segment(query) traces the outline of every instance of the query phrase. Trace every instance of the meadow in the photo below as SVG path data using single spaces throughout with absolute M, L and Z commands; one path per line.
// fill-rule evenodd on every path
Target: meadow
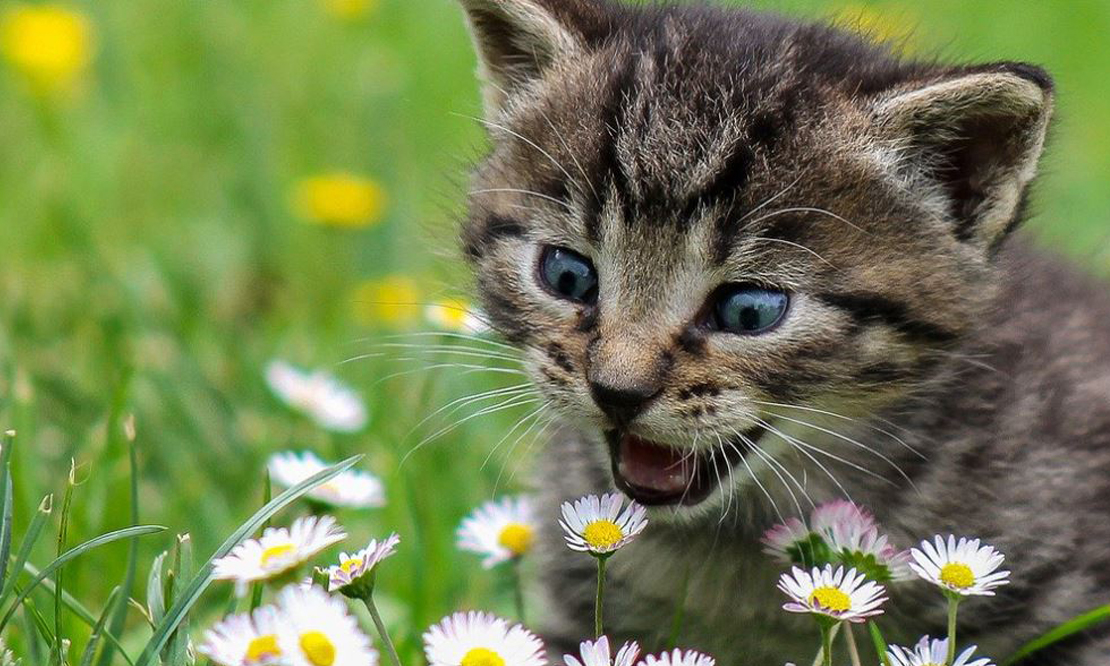
M 460 11 L 450 0 L 91 0 L 62 4 L 76 22 L 58 42 L 23 43 L 13 14 L 28 6 L 7 0 L 0 4 L 0 338 L 0 432 L 9 430 L 14 534 L 24 535 L 45 495 L 53 494 L 55 508 L 29 561 L 42 566 L 68 546 L 137 523 L 165 525 L 166 531 L 106 545 L 64 568 L 63 586 L 69 597 L 58 614 L 48 585 L 31 594 L 32 606 L 57 633 L 72 639 L 75 664 L 91 629 L 72 609 L 77 601 L 96 617 L 135 561 L 134 598 L 145 599 L 146 576 L 154 558 L 187 532 L 195 558 L 204 559 L 264 502 L 266 461 L 275 451 L 311 449 L 330 462 L 363 453 L 357 465 L 383 480 L 387 502 L 378 509 L 337 511 L 356 542 L 398 531 L 402 546 L 378 576 L 378 602 L 405 663 L 422 663 L 420 632 L 456 608 L 480 608 L 513 615 L 510 579 L 455 548 L 455 526 L 473 507 L 497 495 L 527 489 L 532 437 L 504 436 L 532 407 L 525 402 L 460 423 L 491 400 L 421 420 L 458 397 L 517 383 L 510 373 L 471 372 L 434 351 L 458 324 L 453 314 L 468 306 L 466 271 L 455 258 L 454 225 L 462 210 L 466 166 L 483 148 L 475 63 Z M 803 16 L 831 16 L 901 40 L 907 52 L 959 60 L 1019 59 L 1043 64 L 1057 77 L 1059 113 L 1027 234 L 1110 276 L 1110 87 L 1105 76 L 1110 59 L 1110 3 L 1099 0 L 884 1 L 778 0 L 750 3 Z M 274 358 L 334 373 L 361 395 L 369 423 L 355 432 L 329 432 L 274 396 L 263 376 Z M 202 628 L 228 608 L 231 588 L 215 587 L 193 611 L 193 626 Z M 117 630 L 123 648 L 136 657 L 151 631 L 134 608 Z M 32 654 L 33 617 L 21 612 L 4 639 L 22 655 Z M 59 537 L 61 509 L 69 499 L 63 544 Z M 455 422 L 457 426 L 416 449 L 424 439 Z M 505 365 L 479 358 L 461 365 Z M 298 508 L 277 516 L 287 524 Z

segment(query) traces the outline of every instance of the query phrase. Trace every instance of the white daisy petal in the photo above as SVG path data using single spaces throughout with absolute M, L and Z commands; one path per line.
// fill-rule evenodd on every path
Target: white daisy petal
M 426 656 L 430 666 L 547 666 L 543 643 L 533 634 L 519 625 L 509 626 L 507 621 L 486 613 L 472 611 L 467 613 L 455 613 L 430 628 L 423 636 Z
M 608 637 L 603 636 L 594 641 L 585 641 L 581 643 L 579 653 L 581 661 L 573 655 L 563 655 L 567 666 L 631 666 L 639 654 L 639 645 L 634 642 L 626 642 L 618 651 L 614 660 L 612 656 Z
M 947 541 L 940 536 L 936 536 L 933 542 L 923 541 L 920 548 L 911 549 L 912 561 L 909 565 L 914 573 L 944 590 L 962 596 L 993 596 L 995 588 L 1009 583 L 1010 571 L 997 571 L 1005 557 L 991 546 L 981 544 L 978 539 L 948 537 Z
M 368 418 L 366 407 L 356 392 L 331 375 L 322 371 L 309 372 L 302 370 L 283 360 L 274 360 L 269 363 L 265 371 L 265 378 L 272 392 L 286 404 L 304 413 L 326 429 L 338 432 L 357 432 L 366 425 Z
M 715 659 L 708 655 L 692 650 L 683 651 L 676 648 L 669 652 L 664 652 L 658 655 L 647 655 L 637 666 L 715 666 Z
M 316 517 L 311 516 L 297 519 L 290 528 L 267 528 L 260 539 L 249 539 L 238 545 L 226 556 L 213 561 L 213 577 L 218 580 L 235 581 L 237 595 L 243 596 L 251 583 L 274 578 L 287 573 L 304 563 L 327 547 L 344 539 L 347 535 L 331 516 Z
M 887 655 L 892 666 L 943 666 L 947 663 L 948 639 L 932 639 L 928 636 L 923 636 L 912 649 L 892 645 L 888 647 Z M 969 662 L 977 647 L 973 646 L 968 648 L 957 656 L 952 666 L 994 666 L 990 659 L 984 658 Z
M 287 626 L 280 636 L 282 657 L 289 666 L 378 666 L 378 652 L 372 648 L 370 639 L 361 630 L 342 599 L 330 596 L 319 587 L 302 588 L 296 584 L 285 588 L 279 593 L 278 606 Z
M 853 569 L 845 572 L 841 566 L 833 569 L 832 565 L 827 565 L 822 569 L 814 568 L 808 572 L 796 567 L 781 576 L 778 586 L 791 600 L 782 607 L 789 612 L 818 614 L 841 620 L 859 623 L 883 612 L 880 607 L 886 600 L 884 586 L 867 580 Z
M 309 498 L 332 506 L 354 508 L 369 508 L 385 506 L 384 486 L 377 477 L 367 472 L 356 470 L 346 470 L 327 482 L 318 486 L 308 493 Z M 273 480 L 284 488 L 292 487 L 331 466 L 313 453 L 307 452 L 284 452 L 273 454 L 268 463 L 268 469 Z
M 559 522 L 565 533 L 565 539 L 570 549 L 600 556 L 614 552 L 628 543 L 641 533 L 647 524 L 646 508 L 633 501 L 622 512 L 623 496 L 614 493 L 601 496 L 591 495 L 577 500 L 573 503 L 567 502 L 562 505 L 563 520 Z
M 509 560 L 523 556 L 531 550 L 538 527 L 531 499 L 526 496 L 506 497 L 483 504 L 464 519 L 457 530 L 457 544 L 460 549 L 483 555 L 482 566 L 487 569 Z

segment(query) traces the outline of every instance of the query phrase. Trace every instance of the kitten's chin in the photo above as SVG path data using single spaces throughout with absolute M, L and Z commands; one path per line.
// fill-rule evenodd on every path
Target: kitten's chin
M 675 447 L 662 442 L 650 441 L 629 433 L 614 430 L 605 433 L 610 452 L 612 473 L 618 489 L 632 499 L 646 506 L 696 506 L 710 497 L 720 484 L 721 478 L 727 478 L 721 465 L 733 466 L 740 463 L 747 449 L 742 441 L 755 441 L 761 433 L 759 428 L 753 428 L 731 446 L 722 446 L 711 456 L 709 452 Z

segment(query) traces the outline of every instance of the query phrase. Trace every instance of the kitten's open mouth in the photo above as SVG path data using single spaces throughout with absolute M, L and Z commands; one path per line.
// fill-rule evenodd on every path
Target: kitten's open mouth
M 720 447 L 712 457 L 709 452 L 678 448 L 618 431 L 607 432 L 613 475 L 618 488 L 631 498 L 644 505 L 677 505 L 694 506 L 708 498 L 727 472 L 721 465 L 731 466 L 740 462 L 748 447 L 742 441 L 755 441 L 761 433 L 761 428 L 750 429 L 734 446 Z

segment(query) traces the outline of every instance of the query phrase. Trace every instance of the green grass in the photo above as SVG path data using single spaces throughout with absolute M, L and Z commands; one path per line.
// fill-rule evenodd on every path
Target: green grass
M 337 366 L 404 326 L 360 323 L 352 314 L 351 291 L 361 281 L 399 272 L 417 279 L 425 298 L 454 293 L 465 280 L 461 267 L 441 256 L 453 247 L 453 220 L 461 207 L 461 166 L 481 149 L 480 104 L 473 77 L 474 61 L 460 13 L 450 0 L 386 0 L 366 18 L 346 23 L 329 16 L 314 0 L 236 0 L 220 1 L 92 0 L 73 3 L 90 17 L 97 33 L 97 53 L 81 91 L 68 99 L 37 103 L 9 67 L 0 70 L 0 429 L 19 431 L 12 458 L 15 551 L 43 496 L 53 492 L 60 507 L 71 458 L 80 466 L 67 523 L 69 545 L 130 525 L 129 445 L 120 432 L 123 415 L 135 415 L 140 522 L 169 526 L 167 533 L 139 538 L 134 598 L 144 599 L 149 564 L 182 533 L 191 533 L 195 559 L 201 562 L 262 504 L 264 460 L 275 450 L 310 448 L 335 461 L 363 452 L 363 466 L 384 477 L 390 502 L 383 510 L 338 513 L 358 541 L 396 529 L 404 542 L 378 578 L 383 609 L 405 659 L 416 664 L 422 629 L 458 607 L 483 607 L 511 615 L 512 597 L 504 580 L 453 548 L 453 531 L 462 514 L 492 495 L 502 465 L 520 472 L 500 489 L 520 489 L 528 471 L 522 452 L 481 465 L 516 414 L 472 421 L 399 464 L 420 435 L 406 436 L 421 417 L 456 396 L 500 382 L 441 371 L 381 379 L 410 365 L 375 357 Z M 929 1 L 857 3 L 914 29 L 913 51 L 958 59 L 1024 59 L 1044 64 L 1058 77 L 1060 114 L 1030 227 L 1045 243 L 1077 256 L 1099 273 L 1110 269 L 1110 125 L 1105 63 L 1110 62 L 1110 10 L 1104 2 Z M 280 405 L 262 384 L 262 367 L 272 356 L 332 368 L 364 393 L 373 415 L 369 429 L 357 435 L 329 435 Z M 305 225 L 288 212 L 288 191 L 297 178 L 332 169 L 348 169 L 377 178 L 389 193 L 390 207 L 380 225 L 350 232 Z M 129 545 L 108 545 L 65 567 L 64 589 L 96 618 L 127 572 Z M 806 16 L 836 13 L 844 3 L 786 0 L 754 3 Z M 56 626 L 75 643 L 70 659 L 79 661 L 90 627 L 67 611 Z M 226 608 L 228 590 L 218 587 L 203 598 L 193 625 L 199 628 Z M 136 657 L 151 632 L 131 611 L 119 638 Z M 57 508 L 30 559 L 40 569 L 54 560 Z M 54 594 L 45 585 L 30 595 L 48 627 L 53 627 Z M 26 624 L 21 616 L 6 638 L 22 649 Z

